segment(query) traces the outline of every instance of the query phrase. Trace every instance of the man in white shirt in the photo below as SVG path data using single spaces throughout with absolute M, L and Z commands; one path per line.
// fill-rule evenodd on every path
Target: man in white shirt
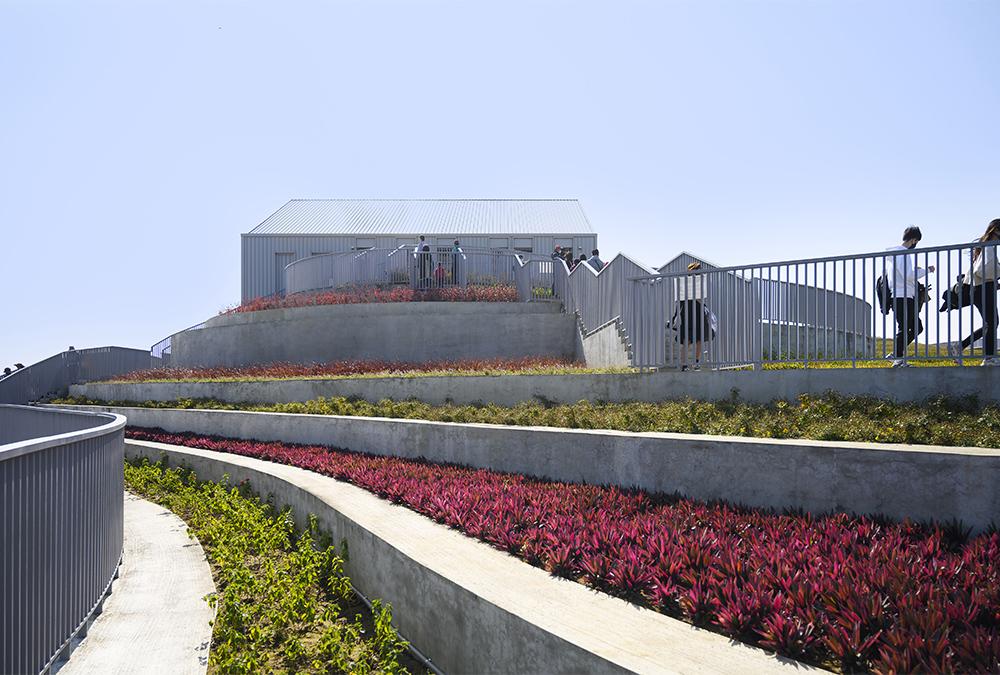
M 922 331 L 923 327 L 919 317 L 920 304 L 918 300 L 918 279 L 926 277 L 927 272 L 935 272 L 935 267 L 931 264 L 926 270 L 917 266 L 916 255 L 897 255 L 889 258 L 892 272 L 888 280 L 893 300 L 893 308 L 897 330 L 894 340 L 894 346 L 892 367 L 905 367 L 909 365 L 906 360 L 906 349 Z M 888 248 L 887 251 L 901 251 L 913 249 L 922 238 L 921 230 L 913 225 L 904 230 L 902 245 Z

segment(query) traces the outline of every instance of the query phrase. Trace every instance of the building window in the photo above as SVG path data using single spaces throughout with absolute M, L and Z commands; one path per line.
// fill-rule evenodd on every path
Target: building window
M 373 238 L 357 238 L 356 243 L 355 250 L 366 250 L 375 248 L 376 244 L 376 240 Z
M 533 253 L 533 240 L 529 238 L 514 238 L 514 249 L 521 252 L 529 253 Z
M 505 250 L 509 248 L 509 239 L 505 238 L 490 238 L 488 247 L 491 249 L 501 249 Z

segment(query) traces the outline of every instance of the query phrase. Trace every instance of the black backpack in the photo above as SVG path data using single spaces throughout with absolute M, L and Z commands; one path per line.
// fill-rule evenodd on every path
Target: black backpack
M 876 295 L 881 313 L 884 315 L 888 315 L 892 309 L 893 305 L 893 297 L 892 292 L 885 275 L 878 277 L 875 286 Z

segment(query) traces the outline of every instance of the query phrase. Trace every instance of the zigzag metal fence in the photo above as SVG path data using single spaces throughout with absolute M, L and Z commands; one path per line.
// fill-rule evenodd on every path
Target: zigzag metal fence
M 897 361 L 982 358 L 993 354 L 996 299 L 996 241 L 820 258 L 660 274 L 620 255 L 599 272 L 580 264 L 572 272 L 563 264 L 554 265 L 553 289 L 568 311 L 576 313 L 586 331 L 617 318 L 621 323 L 632 352 L 632 364 L 641 368 L 677 367 L 696 364 L 717 368 L 759 366 L 770 363 L 842 362 L 845 366 L 888 357 Z M 980 280 L 964 287 L 960 282 L 972 268 L 971 253 L 980 249 Z M 881 304 L 875 296 L 878 281 L 883 278 L 889 297 Z M 942 297 L 953 288 L 957 295 L 951 298 Z

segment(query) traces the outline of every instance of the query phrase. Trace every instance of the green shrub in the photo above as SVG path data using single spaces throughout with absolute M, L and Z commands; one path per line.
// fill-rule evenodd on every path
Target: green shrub
M 216 673 L 299 672 L 330 673 L 409 673 L 401 661 L 407 646 L 391 626 L 391 608 L 375 599 L 370 613 L 355 593 L 343 569 L 344 560 L 317 527 L 315 518 L 310 516 L 308 529 L 297 532 L 289 509 L 279 510 L 252 494 L 245 484 L 235 488 L 223 483 L 199 482 L 193 473 L 143 461 L 124 465 L 127 489 L 171 510 L 185 520 L 207 554 L 218 591 L 207 599 L 216 610 L 209 666 Z
M 712 402 L 689 399 L 658 402 L 594 403 L 583 401 L 569 405 L 526 401 L 510 408 L 496 405 L 432 405 L 421 402 L 382 400 L 376 403 L 339 397 L 280 404 L 233 404 L 204 399 L 161 402 L 96 401 L 83 398 L 62 399 L 61 403 L 168 408 L 193 408 L 432 420 L 450 422 L 615 430 L 635 432 L 667 432 L 773 438 L 801 438 L 861 442 L 901 443 L 1000 448 L 1000 409 L 995 405 L 981 406 L 974 397 L 955 399 L 936 397 L 921 403 L 901 403 L 869 397 L 846 397 L 832 392 L 821 396 L 804 395 L 793 401 L 776 400 L 765 404 L 744 403 L 734 399 Z

